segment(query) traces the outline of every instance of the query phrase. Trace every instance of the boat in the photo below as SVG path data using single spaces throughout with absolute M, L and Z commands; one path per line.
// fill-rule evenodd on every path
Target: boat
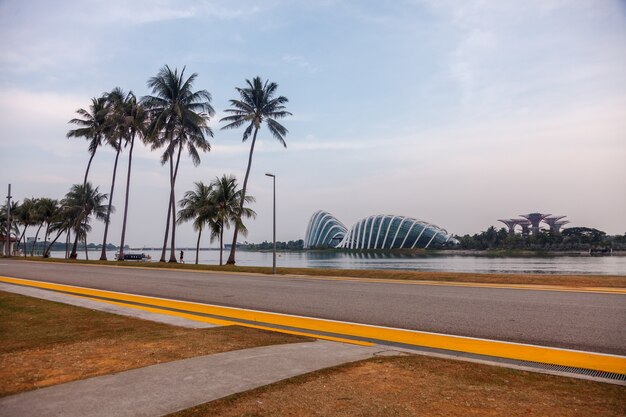
M 125 253 L 123 254 L 124 258 L 124 261 L 130 260 L 131 261 L 135 261 L 146 262 L 151 260 L 151 256 L 144 253 Z M 116 260 L 120 260 L 120 254 L 116 252 L 115 256 Z
M 589 255 L 592 256 L 612 256 L 612 248 L 590 248 L 589 251 Z

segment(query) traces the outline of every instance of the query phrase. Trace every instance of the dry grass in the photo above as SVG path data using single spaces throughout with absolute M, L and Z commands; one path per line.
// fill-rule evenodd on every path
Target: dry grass
M 158 363 L 233 350 L 276 344 L 305 341 L 311 339 L 278 333 L 233 326 L 207 329 L 187 329 L 23 296 L 0 291 L 0 396 L 4 396 L 69 381 L 142 367 Z
M 340 269 L 298 268 L 282 268 L 277 268 L 278 275 L 296 275 L 342 277 L 408 280 L 422 280 L 444 282 L 471 282 L 476 283 L 549 285 L 579 287 L 597 287 L 626 288 L 626 276 L 618 275 L 564 275 L 542 274 L 495 274 L 473 273 L 443 272 L 432 272 L 401 270 L 362 270 Z M 27 260 L 46 262 L 55 262 L 85 264 L 117 265 L 127 267 L 160 268 L 190 270 L 271 274 L 271 267 L 251 267 L 227 265 L 223 266 L 148 262 L 141 263 L 104 261 L 68 260 L 54 258 L 44 259 L 30 256 Z
M 626 388 L 618 386 L 555 376 L 538 374 L 464 362 L 416 356 L 406 356 L 374 359 L 333 368 L 297 377 L 172 414 L 168 417 L 198 417 L 215 416 L 232 417 L 331 416 L 335 417 L 362 416 L 439 416 L 443 417 L 492 416 L 516 417 L 520 416 L 581 417 L 585 416 L 622 417 L 626 414 Z

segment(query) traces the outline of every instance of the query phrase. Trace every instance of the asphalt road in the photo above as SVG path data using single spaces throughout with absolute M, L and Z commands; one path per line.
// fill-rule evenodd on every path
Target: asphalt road
M 155 270 L 26 262 L 2 259 L 0 263 L 0 275 L 151 296 L 337 320 L 457 335 L 622 355 L 626 355 L 626 295 L 491 288 L 445 286 L 322 280 L 316 279 Z

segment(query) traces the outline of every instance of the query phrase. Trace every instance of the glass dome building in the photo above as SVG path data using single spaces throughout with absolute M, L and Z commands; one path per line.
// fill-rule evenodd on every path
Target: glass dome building
M 319 211 L 311 217 L 305 239 L 305 248 L 328 247 L 358 250 L 379 250 L 398 249 L 427 248 L 434 244 L 459 243 L 446 230 L 424 221 L 409 217 L 393 215 L 373 215 L 360 220 L 348 230 L 335 218 L 330 213 Z
M 304 245 L 305 248 L 335 248 L 344 238 L 348 228 L 328 212 L 319 210 L 313 214 L 309 222 L 305 236 Z

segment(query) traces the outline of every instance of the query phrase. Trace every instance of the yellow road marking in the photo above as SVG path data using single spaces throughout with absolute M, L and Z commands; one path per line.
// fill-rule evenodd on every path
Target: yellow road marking
M 383 341 L 505 358 L 538 362 L 626 374 L 626 357 L 616 355 L 604 354 L 499 341 L 441 334 L 330 320 L 245 309 L 219 306 L 137 295 L 23 279 L 0 277 L 0 281 L 15 284 L 66 292 L 88 296 L 110 298 L 116 301 L 147 304 L 153 306 L 211 315 L 255 322 L 269 327 L 273 325 L 290 327 L 304 331 L 316 331 L 360 338 L 369 341 Z M 271 329 L 277 331 L 282 329 Z
M 116 265 L 88 264 L 79 263 L 71 264 L 61 262 L 45 262 L 60 265 L 76 265 L 94 267 L 149 270 L 183 272 L 210 274 L 215 274 L 254 276 L 276 279 L 289 279 L 356 282 L 413 285 L 480 288 L 511 289 L 539 291 L 571 292 L 584 293 L 618 294 L 626 295 L 626 288 L 606 287 L 584 287 L 549 285 L 527 284 L 510 284 L 446 281 L 441 281 L 409 279 L 405 280 L 375 278 L 353 277 L 345 277 L 281 274 L 277 276 L 261 273 L 186 269 L 132 266 Z M 22 262 L 31 262 L 41 264 L 44 262 L 28 260 Z
M 95 298 L 86 296 L 67 294 L 67 295 L 99 302 L 156 313 L 174 316 L 196 321 L 204 322 L 221 326 L 230 326 L 235 325 L 239 326 L 279 332 L 289 334 L 327 340 L 344 343 L 354 344 L 364 346 L 373 346 L 374 343 L 342 338 L 328 336 L 294 331 L 283 329 L 277 330 L 276 328 L 223 320 L 196 315 L 144 306 Z

